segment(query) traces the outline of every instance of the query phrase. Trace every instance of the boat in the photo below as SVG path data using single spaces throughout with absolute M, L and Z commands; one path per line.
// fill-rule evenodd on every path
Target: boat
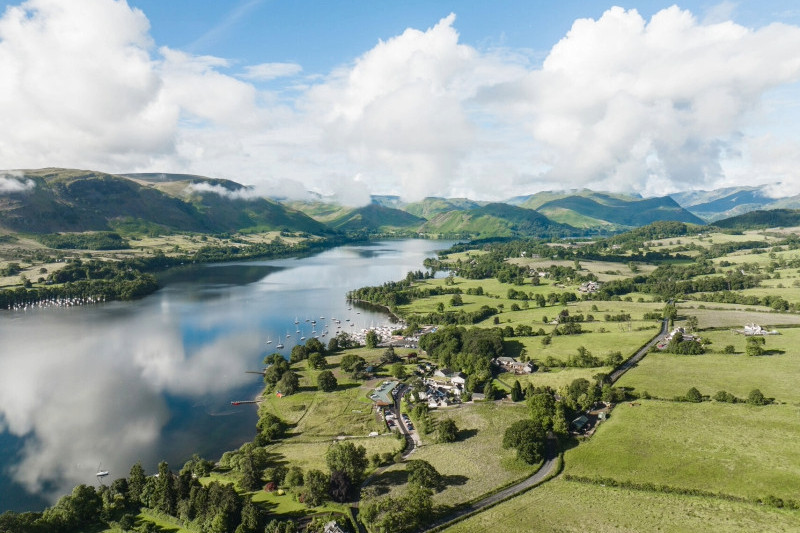
M 284 347 L 285 346 L 281 343 L 280 343 L 276 345 L 276 349 L 283 349 Z
M 299 323 L 298 317 L 296 317 L 294 323 L 297 324 Z
M 266 342 L 267 345 L 271 344 L 272 342 L 270 338 L 268 338 Z
M 305 336 L 301 336 L 300 339 L 301 341 L 306 340 L 306 337 Z

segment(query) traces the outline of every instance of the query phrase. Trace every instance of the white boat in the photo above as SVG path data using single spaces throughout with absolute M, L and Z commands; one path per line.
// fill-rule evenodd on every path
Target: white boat
M 285 346 L 281 343 L 280 343 L 276 345 L 276 349 L 283 349 L 284 347 Z
M 266 342 L 267 345 L 271 344 L 272 342 L 270 338 L 268 338 Z

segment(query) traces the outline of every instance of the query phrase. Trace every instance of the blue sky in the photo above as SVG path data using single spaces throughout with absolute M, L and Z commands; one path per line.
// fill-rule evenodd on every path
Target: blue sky
M 398 193 L 411 199 L 427 195 L 454 195 L 493 199 L 551 189 L 586 187 L 651 195 L 690 189 L 757 183 L 776 191 L 800 193 L 800 138 L 793 127 L 800 115 L 800 61 L 800 9 L 788 0 L 665 3 L 577 1 L 541 2 L 495 1 L 330 2 L 251 0 L 232 2 L 173 0 L 32 0 L 0 2 L 0 112 L 18 127 L 0 133 L 0 159 L 10 168 L 69 166 L 116 172 L 135 171 L 187 172 L 233 179 L 254 186 L 259 195 L 302 196 L 307 189 L 353 203 L 364 202 L 370 193 Z M 0 191 L 19 189 L 7 178 L 0 179 Z

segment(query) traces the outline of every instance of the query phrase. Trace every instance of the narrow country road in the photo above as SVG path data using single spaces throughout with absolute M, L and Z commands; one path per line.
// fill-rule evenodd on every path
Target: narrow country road
M 638 363 L 649 351 L 651 347 L 659 341 L 668 331 L 669 323 L 669 318 L 663 320 L 663 324 L 660 333 L 655 336 L 652 340 L 626 361 L 619 366 L 615 371 L 610 374 L 609 379 L 610 383 L 613 384 L 628 370 Z
M 558 453 L 558 446 L 555 438 L 549 438 L 546 444 L 545 455 L 545 460 L 540 469 L 529 477 L 518 483 L 480 500 L 445 517 L 435 522 L 422 531 L 429 531 L 436 528 L 448 526 L 458 521 L 464 517 L 496 504 L 505 499 L 514 496 L 531 488 L 542 482 L 545 478 L 551 474 L 557 463 Z

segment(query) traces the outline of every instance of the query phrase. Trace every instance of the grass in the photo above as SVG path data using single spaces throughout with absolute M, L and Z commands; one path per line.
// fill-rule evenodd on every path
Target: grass
M 700 332 L 702 336 L 712 341 L 710 347 L 718 353 L 727 345 L 734 345 L 736 354 L 708 353 L 696 356 L 678 355 L 658 352 L 648 354 L 639 364 L 620 379 L 618 386 L 631 387 L 640 392 L 645 391 L 663 399 L 685 394 L 689 387 L 695 386 L 703 394 L 712 395 L 718 391 L 724 390 L 744 399 L 752 389 L 758 388 L 768 397 L 773 397 L 780 401 L 800 404 L 800 390 L 797 386 L 797 377 L 800 373 L 800 355 L 795 348 L 800 342 L 800 328 L 781 328 L 781 335 L 766 337 L 765 349 L 772 353 L 763 356 L 753 357 L 744 355 L 746 339 L 743 335 L 737 335 L 728 330 Z
M 455 443 L 438 444 L 433 442 L 432 436 L 422 436 L 423 445 L 414 452 L 410 459 L 420 459 L 430 462 L 446 479 L 449 487 L 434 496 L 434 503 L 441 505 L 455 505 L 472 500 L 499 487 L 529 475 L 535 467 L 518 460 L 514 451 L 502 449 L 502 440 L 505 429 L 514 422 L 527 416 L 524 404 L 516 404 L 488 402 L 465 405 L 459 408 L 434 411 L 430 414 L 436 420 L 452 418 L 459 430 L 459 438 Z M 406 484 L 405 467 L 401 464 L 391 467 L 376 477 L 372 483 L 383 489 L 397 492 Z
M 554 368 L 547 372 L 537 372 L 530 374 L 522 374 L 516 375 L 512 373 L 503 373 L 498 375 L 497 378 L 512 387 L 515 380 L 519 380 L 521 387 L 524 390 L 529 382 L 538 387 L 548 386 L 556 390 L 568 385 L 576 379 L 582 378 L 592 381 L 595 374 L 602 373 L 611 373 L 612 367 L 599 367 L 595 368 Z
M 674 532 L 715 531 L 738 532 L 767 531 L 786 531 L 800 529 L 800 513 L 778 510 L 752 504 L 731 502 L 717 499 L 636 491 L 571 482 L 555 479 L 535 489 L 476 515 L 447 529 L 447 533 L 470 533 L 476 531 L 501 531 L 506 533 L 541 532 L 581 532 L 611 533 L 651 531 Z
M 761 306 L 749 306 L 737 304 L 728 304 L 709 302 L 686 301 L 678 304 L 678 313 L 680 317 L 697 316 L 699 329 L 718 328 L 742 328 L 745 324 L 754 322 L 763 326 L 794 325 L 800 325 L 800 315 L 788 313 L 778 313 L 767 307 Z M 675 325 L 682 325 L 682 321 L 678 320 Z
M 741 404 L 722 404 L 714 402 L 695 404 L 651 400 L 639 402 L 635 407 L 623 403 L 615 409 L 607 422 L 601 424 L 592 439 L 565 454 L 566 473 L 580 476 L 613 478 L 619 481 L 628 481 L 716 492 L 747 498 L 757 498 L 774 495 L 780 498 L 796 498 L 800 490 L 800 448 L 796 444 L 800 429 L 800 410 L 795 406 L 779 405 L 757 407 Z

